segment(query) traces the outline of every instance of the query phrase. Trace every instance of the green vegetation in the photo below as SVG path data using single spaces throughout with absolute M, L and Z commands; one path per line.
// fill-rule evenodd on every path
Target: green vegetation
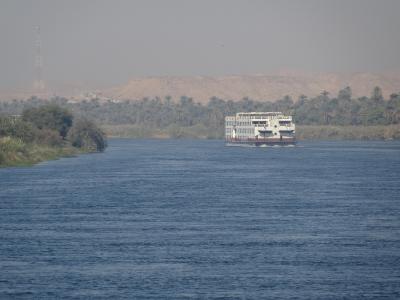
M 29 122 L 36 126 L 36 128 L 41 129 L 47 129 L 57 131 L 62 138 L 64 139 L 66 136 L 70 127 L 72 126 L 73 118 L 72 114 L 66 109 L 58 106 L 54 104 L 46 105 L 36 108 L 30 108 L 23 111 L 22 117 L 23 121 Z
M 84 152 L 103 151 L 107 145 L 103 132 L 92 122 L 84 119 L 78 119 L 75 121 L 70 111 L 53 104 L 23 110 L 22 116 L 0 116 L 0 166 L 30 165 L 44 160 L 55 159 L 62 156 L 69 156 Z
M 80 148 L 90 152 L 100 151 L 104 151 L 107 146 L 107 143 L 104 134 L 93 122 L 86 119 L 78 119 L 71 128 L 68 132 L 67 139 L 71 144 L 74 147 Z
M 71 103 L 68 99 L 56 97 L 50 100 L 42 100 L 34 97 L 26 101 L 14 101 L 0 103 L 0 112 L 11 114 L 19 114 L 26 109 L 38 107 L 44 104 L 55 104 L 74 113 L 74 115 L 96 120 L 112 136 L 137 137 L 156 137 L 223 138 L 224 132 L 224 117 L 240 111 L 246 112 L 253 111 L 279 111 L 293 115 L 298 128 L 298 137 L 303 138 L 346 138 L 363 139 L 367 138 L 380 139 L 399 139 L 398 125 L 400 121 L 400 95 L 392 94 L 389 99 L 383 99 L 382 90 L 378 87 L 374 88 L 369 97 L 354 98 L 350 87 L 346 87 L 333 97 L 324 91 L 316 97 L 312 98 L 302 95 L 296 102 L 288 96 L 273 102 L 265 101 L 258 101 L 246 98 L 239 101 L 225 100 L 214 97 L 205 105 L 194 102 L 192 98 L 184 96 L 178 101 L 172 101 L 171 97 L 136 100 L 127 100 L 119 102 L 93 100 Z M 55 124 L 50 127 L 51 130 L 58 130 L 62 136 L 62 126 Z M 31 118 L 25 118 L 40 125 L 41 123 Z
M 11 166 L 23 166 L 30 165 L 46 160 L 58 159 L 59 157 L 72 156 L 82 152 L 79 149 L 71 147 L 55 147 L 47 145 L 41 145 L 34 143 L 25 143 L 20 139 L 8 137 L 0 138 L 0 167 Z

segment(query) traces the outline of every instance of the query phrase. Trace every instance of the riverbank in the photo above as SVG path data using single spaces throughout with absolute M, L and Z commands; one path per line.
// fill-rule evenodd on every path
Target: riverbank
M 54 160 L 63 157 L 74 156 L 85 152 L 83 150 L 68 146 L 61 147 L 57 146 L 40 145 L 33 143 L 26 143 L 19 139 L 6 137 L 0 139 L 0 167 L 25 166 L 30 166 L 43 161 Z
M 296 126 L 296 133 L 297 139 L 302 140 L 400 140 L 400 125 L 392 125 L 384 126 L 378 125 L 380 126 Z
M 400 139 L 400 125 L 376 126 L 298 126 L 296 128 L 296 135 L 298 140 L 392 140 L 396 140 Z M 187 138 L 210 139 L 224 139 L 223 130 L 216 130 L 212 131 L 204 126 L 178 127 L 171 126 L 164 129 L 145 127 L 128 124 L 122 125 L 103 125 L 102 128 L 109 137 L 134 138 Z
M 120 125 L 101 125 L 102 129 L 108 137 L 123 138 L 151 138 L 166 139 L 173 138 L 177 139 L 181 138 L 204 139 L 219 139 L 223 138 L 222 132 L 212 131 L 204 126 L 199 125 L 182 127 L 176 126 L 169 126 L 162 129 L 130 124 L 122 124 Z
M 31 108 L 24 110 L 22 116 L 0 116 L 0 167 L 17 166 L 27 166 L 35 164 L 42 161 L 56 159 L 61 157 L 77 155 L 81 153 L 102 152 L 107 146 L 107 141 L 103 132 L 91 121 L 84 118 L 76 118 L 67 110 L 55 105 L 46 105 L 36 108 Z

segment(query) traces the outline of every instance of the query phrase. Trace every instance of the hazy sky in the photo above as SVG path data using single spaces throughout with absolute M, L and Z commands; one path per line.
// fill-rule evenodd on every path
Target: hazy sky
M 269 73 L 278 69 L 343 72 L 400 70 L 400 0 L 337 0 L 333 1 L 315 0 L 270 1 L 252 0 L 157 0 L 112 0 L 107 1 L 93 0 L 0 0 L 0 88 L 20 87 L 32 84 L 34 71 L 34 25 L 41 25 L 45 80 L 55 82 L 66 82 L 108 85 L 125 83 L 130 77 L 160 75 L 216 75 Z

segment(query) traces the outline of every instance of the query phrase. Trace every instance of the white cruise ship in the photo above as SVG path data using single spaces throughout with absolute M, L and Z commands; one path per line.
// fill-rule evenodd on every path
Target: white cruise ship
M 259 146 L 264 145 L 290 145 L 296 143 L 295 134 L 295 124 L 293 123 L 292 116 L 287 116 L 280 112 L 241 112 L 233 116 L 229 116 L 225 117 L 225 139 L 228 144 L 247 144 Z

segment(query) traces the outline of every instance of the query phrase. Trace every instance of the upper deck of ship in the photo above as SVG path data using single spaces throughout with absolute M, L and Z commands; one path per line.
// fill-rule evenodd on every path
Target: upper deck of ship
M 290 116 L 285 115 L 281 112 L 238 112 L 240 113 L 236 113 L 236 115 L 232 116 L 228 116 L 227 115 L 226 120 L 251 119 L 278 119 L 290 120 L 293 118 Z
M 236 114 L 236 116 L 241 117 L 258 117 L 271 116 L 275 116 L 284 115 L 280 112 L 240 112 Z

